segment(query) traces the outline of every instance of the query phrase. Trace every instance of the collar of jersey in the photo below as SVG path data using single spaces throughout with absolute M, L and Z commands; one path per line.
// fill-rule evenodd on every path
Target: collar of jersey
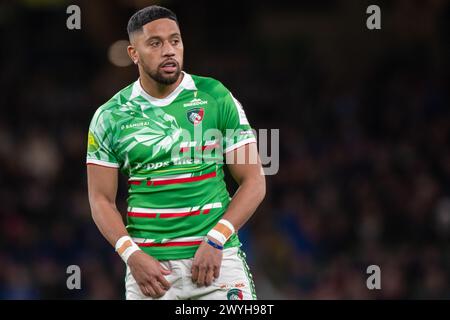
M 171 92 L 167 97 L 163 98 L 156 98 L 148 94 L 142 87 L 139 79 L 134 83 L 130 100 L 140 95 L 148 101 L 151 105 L 161 107 L 166 106 L 172 103 L 177 97 L 183 89 L 190 90 L 197 90 L 197 89 L 191 75 L 183 71 L 182 71 L 184 75 L 183 79 L 176 89 Z

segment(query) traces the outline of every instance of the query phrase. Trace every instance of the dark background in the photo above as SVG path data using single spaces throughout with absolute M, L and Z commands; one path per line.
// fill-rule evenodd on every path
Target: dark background
M 86 188 L 85 156 L 88 124 L 95 110 L 116 92 L 138 78 L 135 66 L 117 66 L 111 61 L 125 61 L 120 46 L 109 55 L 111 44 L 127 39 L 126 22 L 136 10 L 150 4 L 166 5 L 178 15 L 185 47 L 185 70 L 190 73 L 214 77 L 224 83 L 243 104 L 249 119 L 255 129 L 280 129 L 280 169 L 277 175 L 267 177 L 267 197 L 240 234 L 260 299 L 347 299 L 450 298 L 450 152 L 449 75 L 448 71 L 450 2 L 441 0 L 353 1 L 336 0 L 263 3 L 256 1 L 108 1 L 23 0 L 0 2 L 0 100 L 0 299 L 124 299 L 124 264 L 97 229 L 91 217 Z M 380 265 L 382 290 L 369 291 L 366 287 L 366 268 L 372 264 Z M 79 264 L 82 273 L 81 290 L 68 290 L 66 286 L 66 267 Z M 368 30 L 366 9 L 371 3 L 381 6 L 382 30 Z M 72 3 L 81 7 L 81 30 L 68 30 L 66 9 Z M 126 186 L 123 179 L 118 200 L 119 208 L 125 208 Z

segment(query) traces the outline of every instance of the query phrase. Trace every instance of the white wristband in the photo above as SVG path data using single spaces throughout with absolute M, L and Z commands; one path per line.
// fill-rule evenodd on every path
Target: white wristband
M 115 245 L 115 249 L 125 263 L 127 263 L 128 259 L 131 255 L 133 253 L 136 251 L 141 250 L 135 242 L 128 236 L 122 236 L 122 237 L 118 239 Z
M 207 236 L 209 236 L 215 239 L 216 240 L 223 246 L 227 240 L 227 238 L 220 232 L 214 229 L 212 229 L 208 232 Z
M 233 225 L 227 220 L 225 219 L 221 219 L 218 223 L 224 224 L 226 226 L 232 231 L 232 234 L 235 233 L 235 229 Z

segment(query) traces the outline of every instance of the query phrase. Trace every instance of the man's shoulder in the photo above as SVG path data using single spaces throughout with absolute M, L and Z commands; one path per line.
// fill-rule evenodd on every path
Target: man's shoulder
M 212 96 L 217 99 L 222 98 L 229 94 L 230 91 L 226 88 L 224 84 L 218 80 L 214 78 L 210 77 L 195 75 L 190 74 L 198 90 L 206 93 Z
M 116 111 L 119 111 L 121 107 L 129 101 L 132 93 L 134 82 L 133 82 L 120 90 L 114 94 L 111 98 L 98 107 L 97 108 L 94 114 L 94 117 L 110 115 Z

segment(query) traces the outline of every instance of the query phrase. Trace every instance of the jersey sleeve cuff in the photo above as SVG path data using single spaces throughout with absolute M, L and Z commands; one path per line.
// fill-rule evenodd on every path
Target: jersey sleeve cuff
M 87 165 L 91 164 L 98 165 L 106 167 L 114 168 L 118 168 L 120 167 L 119 164 L 105 161 L 94 159 L 87 159 L 86 161 L 86 165 Z
M 253 143 L 257 143 L 256 138 L 252 137 L 253 138 L 248 138 L 244 140 L 240 141 L 235 144 L 232 145 L 228 147 L 224 150 L 224 153 L 227 153 L 236 149 L 247 144 Z

